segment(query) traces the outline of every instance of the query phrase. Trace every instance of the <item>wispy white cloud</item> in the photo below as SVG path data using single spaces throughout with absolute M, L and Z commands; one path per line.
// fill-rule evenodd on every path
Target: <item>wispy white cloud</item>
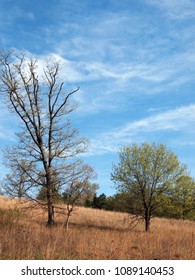
M 99 135 L 98 139 L 92 139 L 91 148 L 87 155 L 100 155 L 102 154 L 116 152 L 121 145 L 129 144 L 136 139 L 139 139 L 139 141 L 144 141 L 144 139 L 148 138 L 148 135 L 152 135 L 155 142 L 155 134 L 163 133 L 165 138 L 166 133 L 179 132 L 181 137 L 185 139 L 186 135 L 190 130 L 190 134 L 195 134 L 194 124 L 195 120 L 195 104 L 190 105 L 171 110 L 164 112 L 158 113 L 143 119 L 138 120 L 127 123 L 122 127 L 117 128 L 108 132 L 105 132 Z M 182 142 L 184 143 L 185 141 L 189 142 L 187 138 Z M 192 140 L 190 142 L 192 145 Z
M 181 87 L 187 83 L 194 82 L 195 58 L 194 53 L 187 52 L 182 54 L 180 53 L 174 56 L 160 59 L 156 62 L 150 63 L 135 64 L 127 63 L 116 64 L 95 62 L 91 63 L 85 63 L 80 69 L 81 73 L 80 78 L 80 82 L 85 82 L 82 94 L 79 94 L 79 101 L 84 113 L 93 113 L 98 111 L 105 110 L 105 102 L 107 105 L 107 111 L 113 111 L 115 109 L 119 110 L 119 103 L 123 108 L 131 96 L 139 94 L 140 97 L 149 94 L 157 94 L 161 95 L 164 93 L 178 89 L 182 95 Z M 91 90 L 88 84 L 89 83 L 93 80 L 93 87 Z
M 164 82 L 176 79 L 182 75 L 183 78 L 180 82 L 188 80 L 194 79 L 193 73 L 191 72 L 195 67 L 195 54 L 192 52 L 186 52 L 182 53 L 178 53 L 177 55 L 160 58 L 156 61 L 149 63 L 143 62 L 142 64 L 139 60 L 137 63 L 133 62 L 129 62 L 113 63 L 105 61 L 106 62 L 100 62 L 96 60 L 92 61 L 82 61 L 76 62 L 73 60 L 68 59 L 56 53 L 49 53 L 45 55 L 38 56 L 38 61 L 40 69 L 44 67 L 47 58 L 53 59 L 61 62 L 61 68 L 62 78 L 69 82 L 83 82 L 96 81 L 104 79 L 123 83 L 130 80 L 134 78 L 154 82 Z M 35 56 L 31 53 L 27 52 L 27 56 L 31 57 Z M 185 71 L 187 68 L 188 72 Z
M 157 7 L 162 11 L 163 11 L 171 18 L 177 20 L 179 20 L 192 17 L 194 18 L 195 16 L 195 2 L 192 0 L 160 0 L 162 1 L 154 0 L 145 0 L 149 3 Z
M 146 13 L 144 15 L 144 21 L 140 12 L 131 13 L 126 10 L 113 11 L 105 9 L 98 10 L 97 14 L 85 13 L 86 4 L 90 7 L 88 0 L 77 5 L 66 3 L 66 9 L 64 9 L 64 4 L 62 0 L 56 9 L 59 10 L 60 20 L 56 22 L 56 26 L 51 25 L 43 28 L 43 32 L 48 45 L 54 45 L 53 52 L 54 56 L 60 57 L 64 64 L 63 71 L 63 77 L 65 81 L 80 85 L 82 90 L 76 98 L 80 103 L 83 112 L 88 113 L 101 112 L 105 107 L 104 99 L 108 106 L 107 110 L 115 110 L 118 99 L 117 94 L 124 95 L 136 93 L 140 95 L 151 94 L 159 94 L 176 89 L 189 82 L 194 80 L 195 61 L 195 57 L 193 53 L 194 36 L 191 28 L 187 30 L 184 26 L 178 30 L 178 25 L 165 26 L 160 20 L 157 24 L 157 17 L 156 13 L 151 16 Z M 189 0 L 175 1 L 162 1 L 146 0 L 146 2 L 156 6 L 161 10 L 167 13 L 175 9 L 179 14 L 183 9 L 187 15 L 187 11 L 193 10 L 193 2 Z M 85 16 L 78 16 L 68 22 L 67 18 L 74 10 L 83 12 Z M 127 0 L 123 5 L 129 7 Z M 111 1 L 112 5 L 116 5 L 115 1 Z
M 35 19 L 35 15 L 30 11 L 26 11 L 19 7 L 20 6 L 15 5 L 11 5 L 10 9 L 8 9 L 6 10 L 6 14 L 0 13 L 1 16 L 0 17 L 3 22 L 4 20 L 4 24 L 10 24 L 14 22 L 15 20 L 20 19 L 32 21 L 36 20 Z
M 188 128 L 195 120 L 195 106 L 194 104 L 189 106 L 167 111 L 156 115 L 151 116 L 147 118 L 140 120 L 134 122 L 126 125 L 123 129 L 120 129 L 111 135 L 117 138 L 121 138 L 139 133 L 140 131 L 145 132 L 153 132 L 166 130 L 179 131 Z

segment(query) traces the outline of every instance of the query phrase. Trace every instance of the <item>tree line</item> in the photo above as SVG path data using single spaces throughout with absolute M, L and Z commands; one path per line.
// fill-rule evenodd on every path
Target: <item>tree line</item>
M 45 61 L 41 68 L 37 59 L 27 57 L 25 54 L 16 54 L 12 51 L 5 52 L 0 52 L 0 91 L 2 99 L 7 103 L 9 110 L 17 116 L 20 123 L 20 130 L 16 134 L 17 144 L 4 150 L 4 164 L 11 170 L 2 181 L 1 188 L 3 192 L 12 196 L 29 200 L 47 211 L 47 225 L 52 227 L 55 223 L 55 212 L 62 212 L 66 214 L 65 226 L 68 227 L 69 219 L 74 208 L 77 204 L 95 208 L 127 212 L 131 214 L 132 226 L 136 226 L 140 220 L 145 220 L 145 230 L 149 232 L 151 217 L 160 216 L 180 218 L 194 218 L 195 200 L 195 190 L 194 179 L 190 177 L 187 167 L 179 162 L 178 157 L 164 145 L 144 143 L 140 145 L 134 144 L 122 148 L 119 152 L 119 163 L 113 166 L 111 178 L 115 184 L 117 194 L 111 197 L 107 197 L 103 194 L 99 196 L 96 195 L 98 185 L 89 181 L 97 177 L 94 169 L 80 159 L 79 155 L 87 150 L 89 144 L 87 139 L 79 136 L 79 130 L 72 127 L 69 116 L 76 110 L 77 106 L 74 100 L 74 96 L 79 91 L 79 87 L 67 92 L 61 76 L 61 66 L 60 62 L 50 58 Z M 64 207 L 60 203 L 64 201 Z
M 192 177 L 188 176 L 184 176 L 179 179 L 176 186 L 173 186 L 170 191 L 163 194 L 161 198 L 161 204 L 156 210 L 153 215 L 156 217 L 161 217 L 178 219 L 187 220 L 195 220 L 195 183 Z M 132 215 L 135 215 L 136 202 L 132 197 L 131 193 L 127 192 L 118 192 L 111 196 L 107 196 L 103 193 L 99 195 L 95 195 L 92 201 L 87 200 L 82 205 L 85 207 L 107 210 L 112 211 L 128 213 Z

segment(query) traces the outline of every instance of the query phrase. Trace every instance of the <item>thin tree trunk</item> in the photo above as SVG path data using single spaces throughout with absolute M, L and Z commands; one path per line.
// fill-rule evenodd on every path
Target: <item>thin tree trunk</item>
M 145 216 L 145 231 L 148 232 L 150 231 L 150 217 L 148 212 L 146 209 Z
M 71 213 L 73 210 L 73 205 L 70 205 L 68 202 L 67 207 L 67 217 L 64 225 L 68 231 L 69 223 L 69 218 L 70 220 Z
M 70 214 L 72 213 L 68 212 L 67 217 L 65 223 L 65 225 L 64 225 L 68 231 L 69 224 Z

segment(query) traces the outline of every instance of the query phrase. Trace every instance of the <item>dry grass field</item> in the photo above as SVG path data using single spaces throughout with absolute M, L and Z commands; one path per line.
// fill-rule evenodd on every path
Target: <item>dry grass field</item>
M 128 225 L 124 221 L 126 214 L 78 207 L 72 216 L 70 222 L 70 226 L 68 232 L 63 226 L 63 221 L 62 217 L 56 217 L 57 225 L 53 228 L 46 228 L 46 219 L 43 213 L 34 210 L 29 212 L 25 211 L 21 211 L 17 205 L 17 200 L 0 197 L 0 260 L 42 259 L 47 260 L 53 259 L 57 260 L 80 259 L 85 260 L 89 259 L 98 260 L 120 260 L 125 260 L 129 259 L 134 260 L 150 260 L 157 259 L 172 260 L 176 259 L 189 260 L 195 260 L 195 222 L 169 219 L 156 218 L 152 220 L 151 229 L 149 233 L 144 232 L 144 225 L 140 224 L 136 229 L 129 230 Z

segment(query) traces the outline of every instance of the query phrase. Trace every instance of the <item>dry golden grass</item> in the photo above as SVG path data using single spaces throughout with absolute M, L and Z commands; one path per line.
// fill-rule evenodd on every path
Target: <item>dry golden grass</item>
M 38 211 L 24 212 L 18 209 L 18 205 L 17 200 L 0 197 L 0 259 L 42 259 L 46 260 L 53 259 L 113 259 L 117 260 L 134 259 L 184 259 L 195 260 L 195 222 L 163 219 L 156 218 L 152 220 L 151 229 L 149 233 L 144 232 L 144 225 L 140 224 L 138 227 L 131 231 L 128 229 L 128 225 L 124 223 L 125 214 L 93 209 L 82 208 L 77 208 L 71 218 L 70 227 L 68 231 L 63 227 L 63 221 L 62 217 L 56 217 L 57 223 L 56 227 L 48 229 L 45 225 L 45 215 Z

